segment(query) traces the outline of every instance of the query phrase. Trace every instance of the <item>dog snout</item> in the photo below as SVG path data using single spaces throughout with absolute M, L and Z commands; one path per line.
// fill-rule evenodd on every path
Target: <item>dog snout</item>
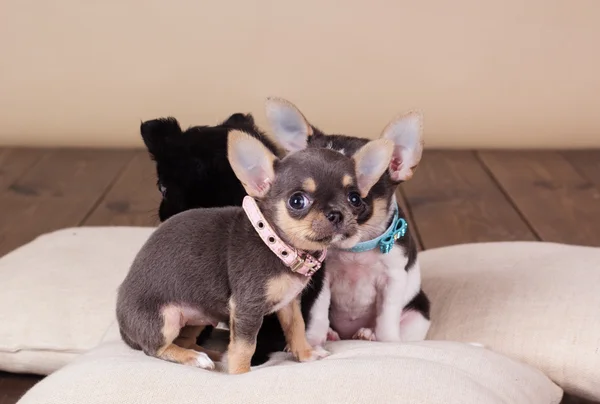
M 332 210 L 326 214 L 327 219 L 333 224 L 333 225 L 338 226 L 343 222 L 344 217 L 341 211 L 337 210 Z

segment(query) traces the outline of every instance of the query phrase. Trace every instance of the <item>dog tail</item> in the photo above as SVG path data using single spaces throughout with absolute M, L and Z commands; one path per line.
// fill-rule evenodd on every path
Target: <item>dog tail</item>
M 161 157 L 166 151 L 166 147 L 167 139 L 172 136 L 177 136 L 182 134 L 181 128 L 177 120 L 171 116 L 166 118 L 162 118 L 150 120 L 141 123 L 140 128 L 140 132 L 143 140 L 150 154 L 154 160 Z

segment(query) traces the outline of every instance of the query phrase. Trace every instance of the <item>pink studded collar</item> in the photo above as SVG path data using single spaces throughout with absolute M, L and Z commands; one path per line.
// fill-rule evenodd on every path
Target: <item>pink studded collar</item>
M 323 249 L 318 259 L 307 253 L 305 251 L 299 250 L 288 245 L 279 237 L 265 219 L 253 198 L 245 195 L 242 206 L 252 225 L 263 241 L 276 256 L 280 258 L 283 263 L 290 268 L 292 272 L 298 273 L 307 276 L 312 276 L 321 266 L 327 254 L 327 250 Z

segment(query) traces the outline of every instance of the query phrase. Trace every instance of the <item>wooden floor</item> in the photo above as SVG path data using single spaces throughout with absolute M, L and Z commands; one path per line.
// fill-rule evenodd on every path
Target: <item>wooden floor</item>
M 417 232 L 421 250 L 459 243 L 512 240 L 540 240 L 600 247 L 600 150 L 559 152 L 469 151 L 437 151 L 427 150 L 414 178 L 401 187 L 400 202 L 408 213 L 410 224 Z M 156 212 L 160 196 L 155 184 L 155 170 L 145 151 L 61 149 L 0 149 L 0 256 L 43 233 L 70 226 L 125 225 L 149 226 L 158 224 Z M 0 373 L 0 404 L 12 404 L 40 378 L 33 376 L 22 376 Z

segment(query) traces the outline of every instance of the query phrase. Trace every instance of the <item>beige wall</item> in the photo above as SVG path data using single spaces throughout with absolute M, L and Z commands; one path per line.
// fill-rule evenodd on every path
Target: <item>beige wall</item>
M 311 121 L 326 130 L 374 137 L 394 114 L 414 107 L 424 110 L 426 142 L 429 147 L 600 147 L 600 0 L 409 1 L 401 0 L 201 1 L 108 0 L 104 1 L 61 0 L 57 1 L 3 0 L 0 6 L 0 144 L 85 145 L 139 146 L 139 120 L 174 114 L 184 125 L 214 123 L 237 111 L 252 111 L 263 124 L 262 99 L 269 94 L 287 97 L 301 107 Z

